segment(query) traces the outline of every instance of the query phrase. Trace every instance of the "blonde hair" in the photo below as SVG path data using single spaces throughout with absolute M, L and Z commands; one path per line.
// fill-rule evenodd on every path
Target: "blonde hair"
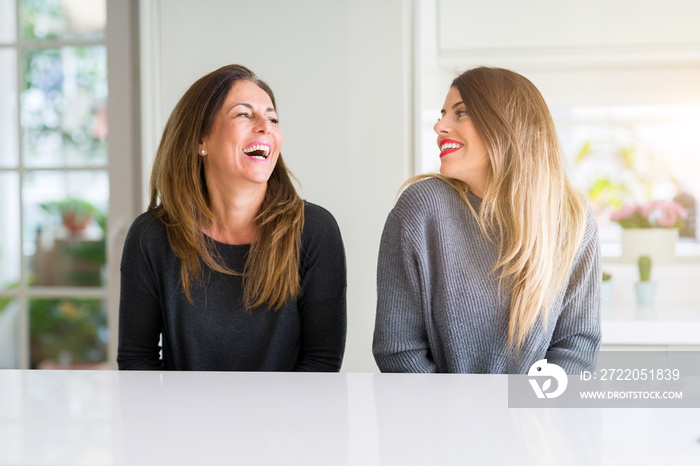
M 214 223 L 218 221 L 208 204 L 209 199 L 204 175 L 202 158 L 197 154 L 198 144 L 208 133 L 233 84 L 239 80 L 247 80 L 256 84 L 269 95 L 274 107 L 275 100 L 271 89 L 248 69 L 239 65 L 228 65 L 206 75 L 195 82 L 184 94 L 172 112 L 166 125 L 156 156 L 151 177 L 149 210 L 165 224 L 169 246 L 181 262 L 180 274 L 183 290 L 191 303 L 192 279 L 202 281 L 202 263 L 219 273 L 243 276 L 243 304 L 247 310 L 267 304 L 273 310 L 279 310 L 284 303 L 297 297 L 300 291 L 299 264 L 300 239 L 304 220 L 304 204 L 293 186 L 289 172 L 280 154 L 267 185 L 266 193 L 259 212 L 254 221 L 259 238 L 251 245 L 243 271 L 230 270 L 216 252 L 213 241 L 205 236 L 200 225 L 206 220 Z
M 486 238 L 500 248 L 499 258 L 492 270 L 511 292 L 508 344 L 518 351 L 540 316 L 546 329 L 548 315 L 559 293 L 566 285 L 570 269 L 581 244 L 585 230 L 587 205 L 584 196 L 575 190 L 567 176 L 566 165 L 549 109 L 537 88 L 525 77 L 506 69 L 481 67 L 464 72 L 453 81 L 452 86 L 457 88 L 476 129 L 488 149 L 490 168 L 486 181 L 481 208 L 478 214 L 465 195 L 469 188 L 464 182 L 435 174 L 418 176 L 409 180 L 404 186 L 427 177 L 438 177 L 454 188 L 468 205 Z

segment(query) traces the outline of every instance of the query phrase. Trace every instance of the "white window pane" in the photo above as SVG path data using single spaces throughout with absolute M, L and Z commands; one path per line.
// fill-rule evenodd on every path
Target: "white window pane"
M 22 26 L 22 38 L 28 40 L 45 40 L 49 41 L 62 40 L 70 40 L 101 39 L 105 37 L 106 14 L 106 0 L 20 0 L 20 19 Z
M 17 285 L 20 275 L 20 236 L 19 213 L 19 188 L 18 184 L 19 178 L 17 173 L 6 172 L 0 174 L 0 199 L 2 199 L 2 215 L 0 215 L 0 290 L 13 288 Z
M 17 166 L 18 160 L 18 138 L 17 115 L 17 75 L 16 50 L 9 48 L 0 48 L 0 167 L 13 167 Z
M 15 0 L 0 0 L 0 43 L 10 43 L 16 41 L 16 23 L 15 4 Z
M 59 49 L 29 49 L 24 52 L 25 84 L 21 97 L 21 114 L 23 157 L 25 165 L 31 167 L 98 166 L 106 164 L 106 139 L 107 135 L 106 104 L 107 95 L 106 50 L 105 46 L 63 47 Z
M 599 221 L 601 238 L 605 242 L 618 242 L 621 228 L 610 220 L 610 214 L 622 206 L 659 200 L 677 200 L 682 196 L 700 199 L 700 163 L 700 140 L 696 135 L 700 122 L 700 105 L 632 105 L 628 106 L 578 106 L 553 108 L 553 115 L 564 150 L 571 161 L 573 176 L 579 188 L 590 197 Z M 694 227 L 686 236 L 694 240 L 696 236 Z
M 18 300 L 10 297 L 0 297 L 0 369 L 14 369 L 18 368 L 18 327 L 19 305 Z

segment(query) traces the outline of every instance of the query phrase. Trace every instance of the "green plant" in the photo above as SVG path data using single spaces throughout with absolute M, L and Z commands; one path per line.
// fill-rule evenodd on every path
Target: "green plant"
M 607 207 L 618 208 L 622 206 L 626 199 L 633 197 L 633 185 L 644 185 L 648 193 L 650 189 L 650 181 L 635 169 L 635 159 L 636 151 L 634 147 L 621 147 L 610 156 L 617 162 L 617 170 L 613 172 L 597 172 L 595 177 L 586 188 L 587 194 L 591 201 Z M 575 165 L 579 166 L 595 152 L 591 141 L 586 141 L 581 148 L 575 158 Z M 626 180 L 619 177 L 621 172 L 627 174 Z M 632 186 L 628 182 L 632 180 Z
M 69 230 L 74 231 L 84 228 L 91 219 L 95 221 L 102 231 L 102 237 L 100 241 L 89 243 L 78 243 L 67 246 L 63 252 L 92 264 L 103 266 L 106 262 L 106 215 L 99 209 L 90 203 L 81 199 L 69 198 L 59 201 L 53 201 L 41 204 L 41 207 L 48 213 L 61 221 Z
M 608 210 L 613 209 L 617 210 L 632 202 L 639 201 L 649 202 L 653 200 L 654 187 L 660 183 L 670 183 L 678 189 L 678 181 L 665 165 L 661 165 L 642 151 L 633 146 L 619 146 L 616 150 L 610 151 L 596 141 L 588 141 L 583 144 L 575 158 L 574 162 L 577 169 L 588 164 L 588 172 L 593 167 L 592 176 L 587 181 L 584 190 L 593 204 Z M 609 165 L 597 165 L 597 159 L 604 155 Z
M 0 314 L 1 314 L 9 303 L 16 299 L 14 296 L 3 296 L 5 297 L 0 297 Z M 17 282 L 9 284 L 6 288 L 6 290 L 10 290 L 15 289 L 19 286 Z
M 13 296 L 0 296 L 0 313 L 1 315 L 7 305 L 15 299 Z M 19 283 L 12 283 L 8 285 L 7 284 L 6 290 L 9 290 L 17 288 L 18 284 Z M 0 259 L 2 256 L 2 245 L 0 245 Z
M 640 280 L 642 282 L 650 282 L 652 262 L 650 257 L 645 255 L 646 256 L 640 256 L 638 260 L 638 264 Z
M 32 368 L 38 368 L 42 361 L 49 361 L 69 363 L 85 363 L 100 362 L 106 359 L 106 352 L 107 324 L 102 302 L 98 299 L 33 299 L 29 300 L 30 334 L 30 363 Z
M 602 280 L 604 281 L 608 281 L 612 279 L 612 275 L 608 273 L 604 272 L 602 274 Z

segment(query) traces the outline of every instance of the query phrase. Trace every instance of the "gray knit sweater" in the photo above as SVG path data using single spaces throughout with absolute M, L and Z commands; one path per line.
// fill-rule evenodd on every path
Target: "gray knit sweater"
M 499 292 L 497 281 L 489 275 L 498 258 L 498 248 L 484 237 L 467 205 L 453 188 L 436 177 L 415 183 L 404 191 L 388 217 L 381 240 L 377 277 L 378 297 L 373 349 L 375 359 L 382 372 L 513 373 L 526 373 L 533 362 L 546 357 L 572 373 L 593 367 L 592 357 L 600 347 L 600 251 L 597 226 L 593 212 L 589 209 L 585 234 L 569 275 L 568 283 L 558 297 L 550 313 L 546 328 L 539 319 L 517 354 L 510 350 L 507 341 L 510 294 L 506 289 Z M 470 193 L 469 200 L 478 212 L 481 206 L 481 199 Z

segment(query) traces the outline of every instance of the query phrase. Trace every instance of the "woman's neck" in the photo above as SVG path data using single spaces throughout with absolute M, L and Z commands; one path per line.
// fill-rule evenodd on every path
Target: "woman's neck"
M 484 195 L 485 185 L 482 183 L 470 183 L 468 184 L 470 192 L 480 199 L 483 199 Z
M 260 210 L 266 191 L 266 184 L 246 189 L 230 187 L 226 190 L 216 189 L 209 189 L 209 208 L 217 219 L 217 223 L 207 221 L 202 226 L 202 231 L 208 236 L 221 243 L 238 245 L 243 244 L 251 244 L 256 240 L 257 234 L 254 221 Z

